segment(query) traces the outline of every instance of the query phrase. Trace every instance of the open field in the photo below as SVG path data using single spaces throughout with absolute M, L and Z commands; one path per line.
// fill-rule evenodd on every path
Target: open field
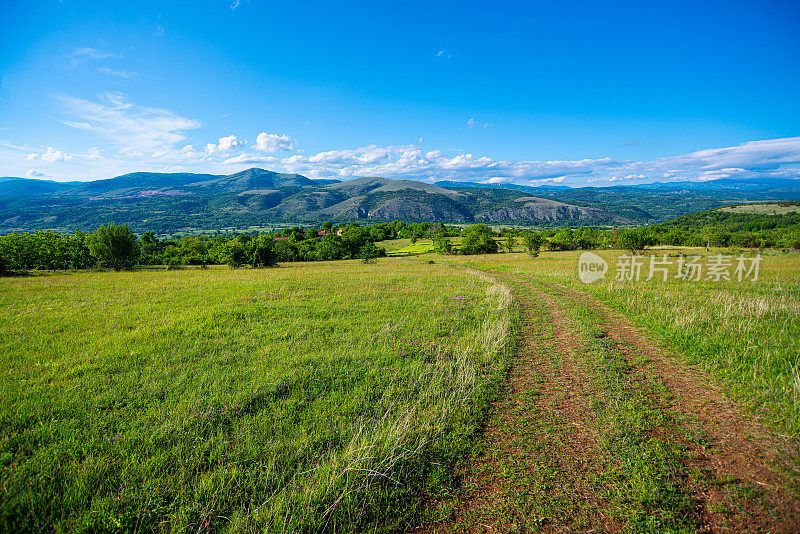
M 600 281 L 588 286 L 577 280 L 578 251 L 474 256 L 419 255 L 413 258 L 383 258 L 373 265 L 350 261 L 287 264 L 277 269 L 197 269 L 122 273 L 88 272 L 0 279 L 0 346 L 3 352 L 0 459 L 2 530 L 300 531 L 416 530 L 421 532 L 597 530 L 615 532 L 795 531 L 800 525 L 797 491 L 800 390 L 800 255 L 765 253 L 757 282 L 655 280 L 635 282 Z M 598 251 L 612 267 L 621 251 Z M 691 249 L 707 258 L 724 250 Z M 676 256 L 681 251 L 672 247 L 652 252 Z
M 392 248 L 391 250 L 387 248 L 387 256 L 406 256 L 417 255 L 432 252 L 434 249 L 434 244 L 432 240 L 426 239 L 421 239 L 414 243 L 409 240 L 396 240 L 409 243 L 399 248 Z
M 747 213 L 773 215 L 783 215 L 791 213 L 800 213 L 800 205 L 793 204 L 795 205 L 788 204 L 784 205 L 773 203 L 752 203 L 748 204 L 743 204 L 719 208 L 719 211 L 734 213 Z
M 377 522 L 385 528 L 414 515 L 419 502 L 412 497 L 422 484 L 446 487 L 447 470 L 476 427 L 487 392 L 500 375 L 510 324 L 508 292 L 484 278 L 438 265 L 425 265 L 400 259 L 368 266 L 355 261 L 302 264 L 267 270 L 198 269 L 168 272 L 80 273 L 0 279 L 2 378 L 0 453 L 0 530 L 7 532 L 131 530 L 144 531 L 292 531 L 355 528 Z

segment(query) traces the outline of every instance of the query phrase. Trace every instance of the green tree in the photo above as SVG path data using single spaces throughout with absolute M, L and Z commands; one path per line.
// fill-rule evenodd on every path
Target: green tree
M 273 248 L 273 238 L 268 235 L 261 235 L 250 241 L 250 263 L 254 268 L 259 267 L 265 267 L 274 266 L 277 262 L 277 258 Z
M 543 236 L 538 232 L 528 231 L 523 235 L 523 239 L 525 247 L 527 251 L 531 257 L 535 257 L 539 255 L 540 249 L 544 242 Z
M 452 253 L 452 242 L 444 233 L 438 234 L 434 237 L 434 249 L 436 253 L 448 255 Z
M 329 234 L 319 241 L 315 249 L 316 259 L 322 261 L 338 260 L 343 258 L 347 255 L 347 251 L 342 244 L 341 239 L 337 236 Z
M 363 263 L 374 263 L 375 259 L 381 255 L 382 249 L 379 249 L 373 242 L 368 242 L 360 248 L 358 256 Z
M 223 256 L 227 264 L 232 268 L 238 268 L 247 262 L 247 252 L 244 245 L 241 240 L 237 238 L 226 243 L 223 250 Z
M 563 251 L 572 250 L 577 246 L 574 242 L 574 233 L 572 229 L 568 228 L 563 228 L 555 232 L 555 233 L 549 240 L 548 245 L 550 250 L 558 250 Z
M 494 239 L 494 234 L 490 228 L 484 224 L 475 224 L 466 228 L 463 233 L 462 243 L 460 249 L 460 253 L 465 255 L 478 254 L 484 254 L 497 253 L 499 248 L 497 243 Z
M 510 235 L 506 238 L 505 247 L 508 253 L 512 253 L 516 244 L 516 240 L 514 236 Z
M 633 255 L 641 254 L 649 247 L 655 245 L 657 241 L 654 235 L 646 228 L 641 227 L 635 228 L 622 229 L 618 233 L 616 239 L 617 248 L 630 250 Z
M 135 235 L 130 228 L 124 225 L 109 224 L 100 226 L 89 238 L 89 249 L 99 265 L 110 267 L 117 271 L 131 268 L 135 265 L 139 255 L 139 244 Z

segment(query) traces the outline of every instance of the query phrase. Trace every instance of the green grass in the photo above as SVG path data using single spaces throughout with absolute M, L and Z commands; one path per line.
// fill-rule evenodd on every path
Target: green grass
M 745 401 L 757 412 L 765 413 L 781 429 L 789 434 L 800 433 L 800 267 L 800 255 L 772 254 L 765 255 L 759 281 L 684 282 L 674 280 L 619 284 L 605 281 L 587 288 L 596 296 L 627 314 L 656 334 L 689 363 L 696 364 L 720 377 L 734 396 Z
M 158 531 L 254 531 L 387 530 L 418 517 L 420 491 L 443 491 L 451 481 L 448 474 L 469 444 L 493 386 L 501 377 L 510 324 L 509 295 L 503 288 L 460 270 L 403 259 L 388 259 L 369 266 L 354 261 L 302 264 L 267 270 L 193 269 L 167 272 L 79 273 L 0 279 L 0 351 L 3 363 L 0 378 L 0 530 L 37 532 Z
M 491 280 L 445 265 L 454 261 L 522 275 L 539 290 L 552 293 L 577 327 L 587 384 L 584 393 L 598 444 L 593 475 L 575 481 L 579 489 L 603 496 L 605 509 L 587 511 L 563 482 L 564 457 L 554 457 L 564 432 L 557 412 L 530 414 L 521 409 L 535 404 L 538 385 L 526 391 L 514 420 L 520 453 L 501 459 L 503 506 L 496 514 L 536 530 L 548 516 L 566 523 L 571 515 L 602 513 L 632 531 L 691 531 L 694 505 L 681 478 L 683 452 L 678 443 L 679 426 L 657 402 L 666 392 L 657 377 L 633 377 L 619 348 L 603 334 L 599 312 L 554 291 L 552 282 L 588 292 L 643 324 L 677 355 L 714 373 L 731 393 L 788 435 L 800 433 L 800 255 L 765 254 L 759 282 L 599 282 L 588 287 L 577 281 L 577 252 L 543 252 L 537 259 L 523 254 L 437 257 L 435 265 L 410 258 L 385 258 L 370 266 L 356 261 L 306 263 L 266 270 L 231 269 L 47 274 L 22 278 L 0 278 L 0 358 L 0 531 L 38 532 L 157 531 L 392 531 L 433 513 L 446 517 L 451 509 L 425 510 L 420 496 L 457 495 L 454 467 L 468 457 L 495 387 L 502 379 L 512 323 L 509 292 Z M 551 326 L 544 320 L 537 322 L 537 348 L 546 352 L 555 341 Z M 536 317 L 547 318 L 542 303 L 534 303 Z M 612 265 L 617 251 L 600 251 Z
M 595 251 L 608 261 L 611 271 L 603 281 L 587 286 L 577 280 L 578 251 L 570 252 L 544 252 L 535 259 L 522 254 L 468 257 L 463 260 L 501 271 L 558 281 L 590 293 L 629 316 L 652 332 L 668 347 L 688 362 L 699 366 L 720 378 L 730 393 L 770 420 L 777 428 L 788 435 L 800 435 L 800 254 L 763 253 L 759 281 L 708 281 L 688 282 L 677 280 L 621 283 L 611 281 L 616 257 L 624 251 Z M 713 249 L 707 253 L 703 249 L 691 249 L 686 252 L 705 256 L 719 254 L 739 255 L 737 250 Z M 663 250 L 654 250 L 647 253 L 678 255 L 680 250 L 671 247 Z
M 626 359 L 615 341 L 602 335 L 603 331 L 597 325 L 605 322 L 603 315 L 596 309 L 589 309 L 577 302 L 570 301 L 568 308 L 583 334 L 585 348 L 583 356 L 592 372 L 586 377 L 591 381 L 591 404 L 596 414 L 595 426 L 601 448 L 603 470 L 596 483 L 610 503 L 611 514 L 631 532 L 694 532 L 696 528 L 694 510 L 698 504 L 685 486 L 682 475 L 683 465 L 686 461 L 683 448 L 667 439 L 652 436 L 660 434 L 674 438 L 675 432 L 680 432 L 678 422 L 658 403 L 667 401 L 667 391 L 663 383 L 653 377 L 646 379 L 632 373 L 634 367 Z
M 389 251 L 387 250 L 387 255 L 392 256 L 403 256 L 418 255 L 431 252 L 434 250 L 434 244 L 432 240 L 421 240 L 412 244 L 408 239 L 408 245 Z

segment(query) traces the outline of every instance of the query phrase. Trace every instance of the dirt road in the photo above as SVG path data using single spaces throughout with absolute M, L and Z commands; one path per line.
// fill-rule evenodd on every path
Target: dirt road
M 445 520 L 422 527 L 419 532 L 508 532 L 517 531 L 578 532 L 800 532 L 800 501 L 791 487 L 793 461 L 785 442 L 728 399 L 711 378 L 678 362 L 620 314 L 585 293 L 546 279 L 531 279 L 492 271 L 490 274 L 511 288 L 520 310 L 516 353 L 505 387 L 495 404 L 474 455 L 463 469 L 459 497 L 434 503 Z

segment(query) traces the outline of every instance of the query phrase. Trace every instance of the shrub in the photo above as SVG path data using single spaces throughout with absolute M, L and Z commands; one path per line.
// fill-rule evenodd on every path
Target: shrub
M 436 253 L 443 254 L 452 254 L 452 241 L 443 234 L 437 234 L 434 238 L 434 249 Z
M 232 268 L 237 268 L 246 263 L 247 255 L 244 247 L 239 239 L 234 239 L 225 244 L 224 251 L 224 257 L 227 264 Z
M 262 235 L 250 241 L 250 262 L 253 267 L 267 267 L 275 265 L 277 262 L 277 258 L 273 248 L 273 239 L 267 235 Z
M 497 253 L 499 248 L 497 243 L 494 239 L 492 230 L 484 224 L 475 224 L 465 229 L 460 250 L 460 253 L 464 255 Z
M 122 225 L 109 224 L 100 226 L 89 238 L 89 249 L 99 265 L 111 267 L 116 271 L 132 268 L 136 263 L 139 256 L 139 246 L 136 236 L 129 227 Z
M 544 242 L 544 239 L 541 234 L 537 232 L 529 231 L 524 234 L 523 237 L 524 244 L 527 251 L 531 257 L 535 257 L 539 255 L 539 252 Z
M 369 242 L 360 248 L 358 257 L 360 258 L 363 263 L 374 263 L 376 258 L 381 255 L 381 250 L 373 243 Z
M 653 234 L 646 228 L 639 227 L 620 230 L 616 237 L 616 244 L 619 249 L 628 249 L 635 255 L 643 253 L 647 248 L 656 244 L 657 240 Z

